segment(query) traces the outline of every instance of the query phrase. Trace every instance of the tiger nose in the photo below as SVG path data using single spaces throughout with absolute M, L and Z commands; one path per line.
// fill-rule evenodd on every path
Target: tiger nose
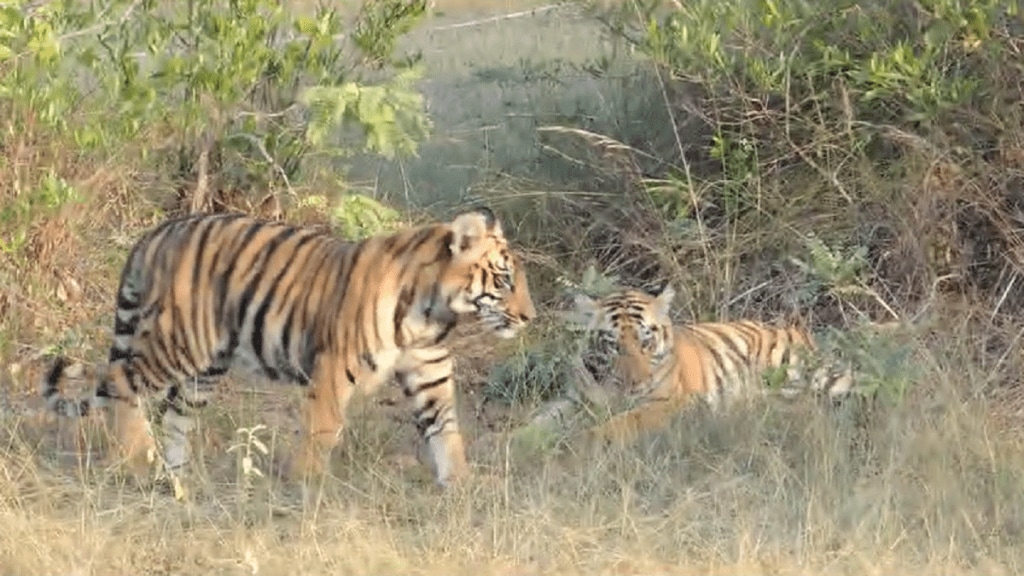
M 651 374 L 650 366 L 644 359 L 629 355 L 618 357 L 616 364 L 617 371 L 621 378 L 628 387 L 638 386 L 644 383 L 650 378 Z
M 627 337 L 621 342 L 615 364 L 616 370 L 620 377 L 628 387 L 637 386 L 647 381 L 652 375 L 651 367 L 635 340 Z

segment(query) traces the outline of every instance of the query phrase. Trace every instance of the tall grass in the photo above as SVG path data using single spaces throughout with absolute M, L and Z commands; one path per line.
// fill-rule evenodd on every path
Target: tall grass
M 0 537 L 0 558 L 5 574 L 189 573 L 205 568 L 221 573 L 357 573 L 620 574 L 752 573 L 757 574 L 880 574 L 895 571 L 935 574 L 1010 574 L 1021 567 L 1024 454 L 1019 440 L 1005 434 L 987 405 L 964 397 L 962 381 L 987 376 L 966 357 L 972 344 L 938 334 L 914 348 L 923 383 L 903 405 L 877 410 L 866 420 L 843 413 L 829 414 L 812 402 L 781 405 L 750 404 L 717 419 L 697 415 L 642 443 L 635 451 L 594 454 L 578 461 L 541 457 L 527 461 L 509 457 L 499 436 L 475 432 L 472 451 L 479 479 L 456 491 L 440 493 L 420 466 L 399 459 L 411 446 L 396 437 L 395 423 L 376 407 L 355 411 L 343 452 L 334 459 L 333 477 L 305 492 L 277 484 L 272 475 L 252 479 L 252 490 L 243 490 L 241 466 L 223 454 L 235 427 L 275 421 L 264 401 L 236 398 L 207 417 L 198 447 L 207 464 L 187 504 L 119 481 L 100 470 L 77 473 L 71 455 L 55 461 L 52 435 L 42 438 L 28 420 L 5 416 L 0 484 L 0 517 L 7 528 Z M 261 433 L 273 453 L 255 456 L 255 466 L 268 470 L 278 448 L 269 430 Z

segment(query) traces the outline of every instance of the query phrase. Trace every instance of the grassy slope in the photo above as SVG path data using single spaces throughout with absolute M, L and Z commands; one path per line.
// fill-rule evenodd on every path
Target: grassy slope
M 263 390 L 234 396 L 207 416 L 196 444 L 206 465 L 188 505 L 121 483 L 99 471 L 83 472 L 78 435 L 35 416 L 21 399 L 34 393 L 40 369 L 31 357 L 58 340 L 81 358 L 100 358 L 107 343 L 112 290 L 123 248 L 110 240 L 131 238 L 145 223 L 116 199 L 130 195 L 129 180 L 111 167 L 76 166 L 68 159 L 63 175 L 83 190 L 100 191 L 81 210 L 33 227 L 30 263 L 5 267 L 0 293 L 8 367 L 0 400 L 8 404 L 0 424 L 0 574 L 123 574 L 127 573 L 366 574 L 830 574 L 949 573 L 1008 574 L 1024 568 L 1024 495 L 1020 489 L 1024 452 L 989 406 L 962 398 L 989 374 L 972 352 L 985 344 L 961 340 L 955 325 L 922 336 L 913 346 L 923 388 L 903 408 L 884 410 L 862 430 L 801 403 L 787 408 L 751 407 L 716 422 L 688 420 L 633 455 L 611 455 L 577 463 L 508 460 L 481 432 L 495 420 L 468 390 L 462 406 L 476 443 L 471 451 L 484 479 L 443 496 L 431 486 L 426 468 L 412 461 L 413 435 L 403 411 L 357 405 L 344 449 L 334 459 L 334 479 L 305 493 L 256 478 L 252 495 L 245 491 L 236 452 L 225 454 L 238 428 L 266 424 L 271 428 L 258 432 L 274 452 L 255 461 L 264 470 L 277 452 L 276 435 L 294 423 L 295 395 Z M 592 29 L 551 15 L 420 34 L 432 72 L 426 86 L 438 134 L 417 161 L 398 166 L 367 163 L 354 174 L 364 182 L 381 172 L 375 187 L 420 205 L 457 204 L 468 187 L 521 178 L 546 179 L 549 190 L 571 185 L 571 175 L 551 169 L 534 128 L 571 116 L 589 115 L 614 124 L 630 92 L 583 77 L 526 81 L 515 73 L 518 58 L 583 60 L 600 48 Z M 494 343 L 486 339 L 467 351 L 459 368 L 464 382 L 479 382 Z M 450 12 L 430 27 L 488 16 L 487 10 L 438 2 Z M 523 2 L 493 2 L 495 12 L 518 10 Z

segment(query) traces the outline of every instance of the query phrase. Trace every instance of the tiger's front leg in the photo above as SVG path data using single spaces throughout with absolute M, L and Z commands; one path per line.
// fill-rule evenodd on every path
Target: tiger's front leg
M 469 469 L 466 459 L 464 443 L 459 427 L 455 398 L 455 386 L 453 376 L 453 364 L 450 353 L 446 348 L 438 347 L 407 350 L 400 359 L 396 371 L 396 375 L 406 397 L 410 398 L 417 427 L 428 448 L 433 463 L 436 482 L 442 486 L 446 486 L 468 475 Z
M 302 420 L 303 428 L 299 446 L 287 467 L 288 476 L 292 480 L 299 480 L 308 475 L 319 475 L 324 472 L 331 453 L 339 443 L 345 420 L 345 412 L 353 391 L 353 384 L 346 379 L 347 370 L 335 357 L 321 356 L 317 361 L 304 403 Z
M 592 427 L 586 431 L 584 441 L 589 444 L 605 444 L 609 443 L 619 446 L 627 445 L 636 441 L 639 437 L 652 432 L 661 431 L 667 428 L 674 416 L 682 410 L 684 402 L 674 398 L 647 399 L 640 405 L 614 416 L 604 423 Z

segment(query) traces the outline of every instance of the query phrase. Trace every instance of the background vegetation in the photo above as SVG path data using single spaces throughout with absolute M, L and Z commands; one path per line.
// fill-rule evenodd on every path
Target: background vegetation
M 939 0 L 812 3 L 799 0 L 717 0 L 562 3 L 375 0 L 356 4 L 225 0 L 80 2 L 67 0 L 0 5 L 0 352 L 4 367 L 0 401 L 0 574 L 244 573 L 747 574 L 1017 573 L 1024 568 L 1024 457 L 1020 379 L 1024 139 L 1020 85 L 1024 26 L 1015 1 Z M 41 357 L 58 348 L 90 365 L 106 356 L 114 285 L 127 248 L 142 230 L 173 213 L 233 209 L 330 227 L 353 239 L 481 202 L 496 208 L 527 257 L 534 298 L 545 314 L 521 342 L 482 340 L 473 326 L 460 330 L 462 408 L 481 481 L 443 495 L 432 487 L 404 407 L 388 397 L 356 406 L 331 479 L 301 494 L 266 475 L 295 421 L 295 390 L 242 385 L 207 415 L 195 444 L 204 464 L 186 502 L 128 484 L 90 464 L 100 445 L 93 434 L 51 422 L 37 411 Z M 890 395 L 869 410 L 826 412 L 813 402 L 757 404 L 713 420 L 695 415 L 630 454 L 602 454 L 577 463 L 508 453 L 499 433 L 565 384 L 556 315 L 569 283 L 597 292 L 616 282 L 638 285 L 673 281 L 679 320 L 747 317 L 805 322 L 827 335 L 850 334 L 869 322 L 897 322 L 887 338 L 833 338 Z

